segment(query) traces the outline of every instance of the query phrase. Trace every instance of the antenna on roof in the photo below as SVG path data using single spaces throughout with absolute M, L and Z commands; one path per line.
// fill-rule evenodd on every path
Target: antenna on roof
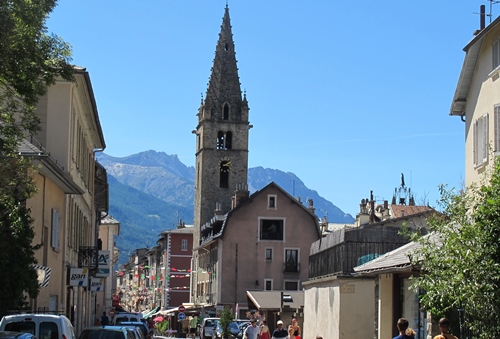
M 500 0 L 488 0 L 490 3 L 490 7 L 489 14 L 486 15 L 489 16 L 490 24 L 492 20 L 492 7 L 495 3 L 496 4 L 500 3 Z

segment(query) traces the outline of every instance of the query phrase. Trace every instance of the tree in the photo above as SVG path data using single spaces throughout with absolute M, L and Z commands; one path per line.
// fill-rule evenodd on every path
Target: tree
M 0 240 L 0 285 L 2 289 L 0 296 L 0 315 L 9 309 L 23 308 L 27 297 L 36 297 L 38 293 L 37 276 L 32 265 L 36 263 L 34 252 L 39 246 L 32 244 L 34 234 L 30 212 L 25 202 L 37 192 L 32 175 L 35 169 L 30 160 L 20 155 L 19 146 L 23 139 L 31 137 L 39 128 L 39 119 L 35 112 L 36 105 L 40 97 L 46 93 L 48 88 L 59 77 L 72 81 L 74 72 L 71 62 L 71 51 L 69 45 L 57 36 L 47 34 L 46 19 L 55 7 L 57 0 L 2 0 L 0 4 L 0 231 L 1 235 Z
M 233 319 L 233 315 L 230 308 L 226 307 L 225 306 L 220 315 L 220 323 L 222 331 L 222 337 L 224 338 L 228 338 L 229 336 L 229 325 L 232 321 Z
M 458 193 L 449 190 L 444 186 L 440 187 L 441 194 L 440 203 L 443 214 L 432 216 L 428 221 L 430 236 L 414 234 L 412 239 L 423 245 L 411 257 L 412 263 L 421 267 L 421 275 L 415 279 L 413 286 L 416 290 L 422 289 L 426 292 L 422 297 L 422 304 L 434 314 L 441 315 L 452 309 L 464 309 L 464 326 L 476 333 L 479 338 L 491 338 L 500 337 L 500 324 L 497 320 L 500 308 L 500 162 L 496 160 L 489 172 L 481 183 L 472 185 Z

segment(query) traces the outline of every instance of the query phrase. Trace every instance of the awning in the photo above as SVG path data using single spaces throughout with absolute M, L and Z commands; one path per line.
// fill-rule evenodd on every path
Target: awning
M 157 312 L 159 310 L 159 306 L 149 311 L 144 312 L 143 315 L 144 318 L 147 319 Z
M 298 309 L 304 306 L 304 291 L 247 291 L 247 297 L 249 304 L 249 308 L 253 308 L 252 305 L 258 310 L 279 310 L 283 304 L 283 308 L 289 307 L 292 309 Z M 282 292 L 286 300 L 282 304 L 281 298 Z M 290 303 L 290 296 L 292 301 Z

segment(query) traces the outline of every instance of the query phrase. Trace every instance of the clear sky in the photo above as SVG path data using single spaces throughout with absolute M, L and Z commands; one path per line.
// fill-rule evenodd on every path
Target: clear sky
M 359 203 L 372 189 L 377 200 L 390 199 L 404 172 L 406 184 L 414 191 L 417 203 L 426 199 L 432 207 L 437 204 L 439 183 L 459 188 L 464 180 L 464 123 L 457 117 L 449 117 L 449 110 L 465 54 L 462 50 L 479 27 L 479 6 L 484 3 L 489 14 L 490 2 L 483 0 L 454 1 L 434 0 L 407 1 L 395 0 L 367 1 L 228 0 L 242 90 L 246 90 L 250 111 L 250 140 L 249 167 L 261 166 L 295 173 L 305 184 L 346 212 L 355 215 L 359 209 Z M 152 149 L 178 155 L 183 164 L 194 166 L 196 114 L 206 89 L 225 6 L 226 0 L 61 0 L 48 21 L 49 31 L 58 35 L 73 46 L 73 63 L 87 68 L 90 74 L 109 155 L 121 157 Z M 492 7 L 493 19 L 500 13 L 499 4 Z

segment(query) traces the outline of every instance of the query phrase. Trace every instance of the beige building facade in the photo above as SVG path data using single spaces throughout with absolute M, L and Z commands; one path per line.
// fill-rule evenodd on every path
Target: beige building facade
M 41 120 L 41 130 L 27 141 L 31 149 L 40 151 L 36 155 L 25 150 L 40 166 L 40 170 L 34 175 L 39 192 L 26 203 L 31 208 L 34 219 L 35 243 L 44 245 L 35 253 L 40 266 L 50 269 L 50 277 L 45 286 L 41 286 L 38 298 L 32 301 L 32 310 L 37 311 L 53 311 L 65 314 L 70 318 L 78 331 L 94 322 L 94 311 L 92 293 L 84 288 L 68 285 L 67 279 L 71 268 L 77 268 L 84 264 L 92 265 L 92 258 L 86 255 L 93 251 L 81 251 L 81 249 L 96 248 L 98 234 L 97 228 L 101 211 L 107 211 L 107 191 L 97 193 L 95 184 L 96 172 L 95 153 L 104 150 L 105 144 L 89 74 L 85 69 L 76 67 L 75 82 L 59 80 L 49 88 L 47 94 L 40 99 L 36 111 Z
M 473 39 L 464 47 L 465 57 L 450 110 L 450 116 L 460 116 L 465 123 L 465 182 L 466 186 L 481 180 L 482 176 L 486 171 L 500 151 L 500 100 L 500 16 L 484 28 L 484 18 L 480 29 L 476 31 Z

